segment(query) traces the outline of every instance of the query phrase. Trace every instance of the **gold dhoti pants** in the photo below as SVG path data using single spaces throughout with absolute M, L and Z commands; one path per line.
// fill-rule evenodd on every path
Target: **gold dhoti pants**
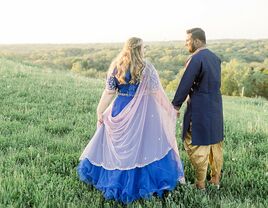
M 210 145 L 201 146 L 197 145 L 192 145 L 192 139 L 191 128 L 187 133 L 184 141 L 184 145 L 185 149 L 194 168 L 195 172 L 196 180 L 196 184 L 202 187 L 204 187 L 207 174 L 208 163 L 209 164 L 210 164 L 211 171 L 210 175 L 218 180 L 220 179 L 222 166 L 223 164 L 223 141 L 220 142 L 216 144 Z

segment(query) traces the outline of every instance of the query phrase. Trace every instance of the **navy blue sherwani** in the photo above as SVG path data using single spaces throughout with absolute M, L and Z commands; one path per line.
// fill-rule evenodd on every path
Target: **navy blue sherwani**
M 180 107 L 188 95 L 187 106 L 184 116 L 183 123 L 182 139 L 184 139 L 191 121 L 192 123 L 192 145 L 206 145 L 215 144 L 223 140 L 223 121 L 222 98 L 220 90 L 221 82 L 221 60 L 213 53 L 207 49 L 201 49 L 192 55 L 187 62 L 185 71 L 178 87 L 172 103 L 176 107 Z

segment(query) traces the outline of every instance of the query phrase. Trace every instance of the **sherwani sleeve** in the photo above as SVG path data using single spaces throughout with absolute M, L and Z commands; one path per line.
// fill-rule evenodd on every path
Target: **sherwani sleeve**
M 190 92 L 191 89 L 197 76 L 199 75 L 200 71 L 201 65 L 200 61 L 195 58 L 196 57 L 191 57 L 188 61 L 186 65 L 186 68 L 175 94 L 174 98 L 172 102 L 173 106 L 176 108 L 180 108 L 183 103 Z

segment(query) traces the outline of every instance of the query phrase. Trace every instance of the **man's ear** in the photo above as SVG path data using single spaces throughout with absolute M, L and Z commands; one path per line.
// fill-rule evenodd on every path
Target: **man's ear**
M 200 47 L 202 45 L 202 41 L 198 39 L 195 39 L 194 42 L 195 46 Z

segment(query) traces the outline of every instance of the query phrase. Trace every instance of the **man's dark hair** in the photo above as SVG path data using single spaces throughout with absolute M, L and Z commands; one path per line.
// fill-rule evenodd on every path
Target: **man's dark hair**
M 200 28 L 193 28 L 186 31 L 187 34 L 192 34 L 192 38 L 194 39 L 198 39 L 202 41 L 202 42 L 206 44 L 206 38 L 204 30 L 203 30 Z

